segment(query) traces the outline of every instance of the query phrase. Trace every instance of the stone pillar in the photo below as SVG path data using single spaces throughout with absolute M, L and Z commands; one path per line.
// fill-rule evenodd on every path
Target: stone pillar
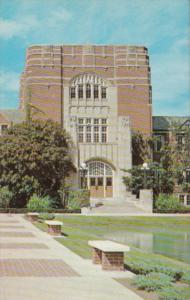
M 124 271 L 124 253 L 122 252 L 102 252 L 102 268 L 103 270 L 118 271 Z
M 48 233 L 51 235 L 56 236 L 61 235 L 61 225 L 48 225 Z
M 98 249 L 94 248 L 92 248 L 92 260 L 93 264 L 101 264 L 102 260 L 102 251 Z
M 150 189 L 143 189 L 141 190 L 140 191 L 140 199 L 139 197 L 140 202 L 140 206 L 145 210 L 148 212 L 153 212 L 153 191 Z

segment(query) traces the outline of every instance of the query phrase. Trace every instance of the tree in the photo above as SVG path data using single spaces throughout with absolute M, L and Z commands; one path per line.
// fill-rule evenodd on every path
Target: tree
M 132 165 L 135 166 L 142 165 L 145 160 L 149 160 L 150 158 L 150 150 L 151 140 L 149 139 L 145 139 L 145 137 L 138 131 L 133 131 L 132 134 Z
M 14 206 L 23 207 L 33 193 L 37 193 L 39 195 L 48 195 L 56 199 L 59 199 L 59 195 L 58 191 L 63 183 L 65 177 L 69 175 L 71 171 L 74 171 L 75 169 L 70 156 L 71 139 L 65 131 L 61 129 L 60 125 L 49 120 L 43 121 L 37 121 L 30 120 L 30 122 L 26 122 L 12 126 L 6 133 L 6 134 L 0 137 L 0 187 L 7 186 L 14 196 L 11 204 Z

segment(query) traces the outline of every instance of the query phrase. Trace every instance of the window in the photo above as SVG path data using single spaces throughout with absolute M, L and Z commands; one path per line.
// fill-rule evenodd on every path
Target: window
M 83 98 L 83 85 L 79 85 L 78 88 L 78 98 L 81 98 L 79 99 Z
M 179 196 L 179 200 L 181 204 L 184 204 L 185 195 L 181 194 Z
M 94 99 L 98 99 L 99 98 L 98 85 L 94 85 Z
M 87 99 L 91 98 L 91 88 L 90 84 L 87 84 L 86 87 L 86 97 Z
M 176 137 L 177 144 L 181 146 L 182 145 L 184 144 L 184 136 L 181 134 L 177 134 Z
M 190 194 L 188 194 L 187 197 L 187 205 L 190 205 Z
M 70 98 L 71 100 L 75 98 L 80 99 L 95 99 L 93 100 L 107 99 L 107 82 L 101 77 L 94 74 L 87 74 L 85 73 L 73 78 L 72 82 L 71 83 L 70 94 Z
M 94 132 L 94 142 L 97 143 L 99 142 L 99 133 L 98 132 Z
M 91 133 L 88 133 L 87 131 L 86 136 L 86 141 L 87 143 L 91 143 Z
M 102 143 L 106 143 L 107 141 L 107 126 L 102 126 L 101 130 L 102 129 L 101 137 L 101 141 Z
M 80 143 L 84 142 L 89 143 L 93 143 L 91 142 L 98 143 L 106 143 L 107 141 L 107 119 L 91 118 L 79 118 L 78 121 L 78 139 Z M 102 123 L 105 123 L 103 126 Z
M 106 99 L 106 87 L 102 87 L 101 90 L 101 95 L 102 99 Z
M 155 138 L 154 143 L 154 151 L 158 151 L 159 152 L 164 144 L 164 136 L 162 135 L 155 135 L 154 138 Z
M 107 134 L 106 133 L 102 133 L 101 143 L 102 141 L 102 143 L 106 143 L 107 141 Z
M 71 97 L 72 99 L 76 97 L 75 91 L 75 87 L 71 87 Z

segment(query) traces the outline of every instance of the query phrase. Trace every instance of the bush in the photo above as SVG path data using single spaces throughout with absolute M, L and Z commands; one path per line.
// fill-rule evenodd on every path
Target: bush
M 176 280 L 180 279 L 181 278 L 183 274 L 183 270 L 182 270 L 176 266 L 171 264 L 166 260 L 164 263 L 163 259 L 161 263 L 160 258 L 161 257 L 156 258 L 152 258 L 150 254 L 146 255 L 139 253 L 129 253 L 127 257 L 126 264 L 128 268 L 128 269 L 137 274 L 140 274 L 145 275 L 149 273 L 154 272 L 163 273 L 172 277 Z
M 156 208 L 160 210 L 180 210 L 181 207 L 183 207 L 180 203 L 178 198 L 174 195 L 160 194 L 156 200 L 155 205 Z
M 138 289 L 142 289 L 148 291 L 154 291 L 162 289 L 163 287 L 167 287 L 171 285 L 173 280 L 174 279 L 170 276 L 162 273 L 158 273 L 154 272 L 146 275 L 138 275 L 133 279 L 133 283 Z
M 33 212 L 47 212 L 50 208 L 51 210 L 51 201 L 49 197 L 48 196 L 42 197 L 39 196 L 35 194 L 29 199 L 29 203 L 28 201 L 27 206 L 28 211 Z
M 51 213 L 42 213 L 39 215 L 39 219 L 42 220 L 53 220 L 55 217 L 55 215 Z
M 90 191 L 88 190 L 84 190 L 80 189 L 82 190 L 73 190 L 69 191 L 68 200 L 68 205 L 69 209 L 79 209 L 83 207 L 87 207 L 90 206 Z
M 183 281 L 186 283 L 190 284 L 190 271 L 188 272 L 184 272 L 184 273 L 181 279 Z
M 6 187 L 2 187 L 1 189 L 0 187 L 0 208 L 5 208 L 6 210 L 9 206 L 10 202 L 12 199 L 13 195 L 11 191 Z
M 169 287 L 164 287 L 158 292 L 159 298 L 159 299 L 164 300 L 189 300 L 189 290 L 183 287 L 184 288 L 172 286 L 167 286 Z

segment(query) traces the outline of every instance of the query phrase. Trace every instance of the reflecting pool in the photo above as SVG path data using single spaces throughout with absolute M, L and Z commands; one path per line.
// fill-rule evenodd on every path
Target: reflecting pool
M 184 232 L 176 232 L 164 229 L 164 230 L 153 229 L 152 230 L 145 228 L 144 231 L 135 231 L 134 229 L 131 231 L 126 230 L 118 231 L 106 234 L 104 237 L 108 239 L 114 240 L 126 244 L 131 245 L 138 248 L 155 253 L 164 255 L 190 264 L 190 231 Z

